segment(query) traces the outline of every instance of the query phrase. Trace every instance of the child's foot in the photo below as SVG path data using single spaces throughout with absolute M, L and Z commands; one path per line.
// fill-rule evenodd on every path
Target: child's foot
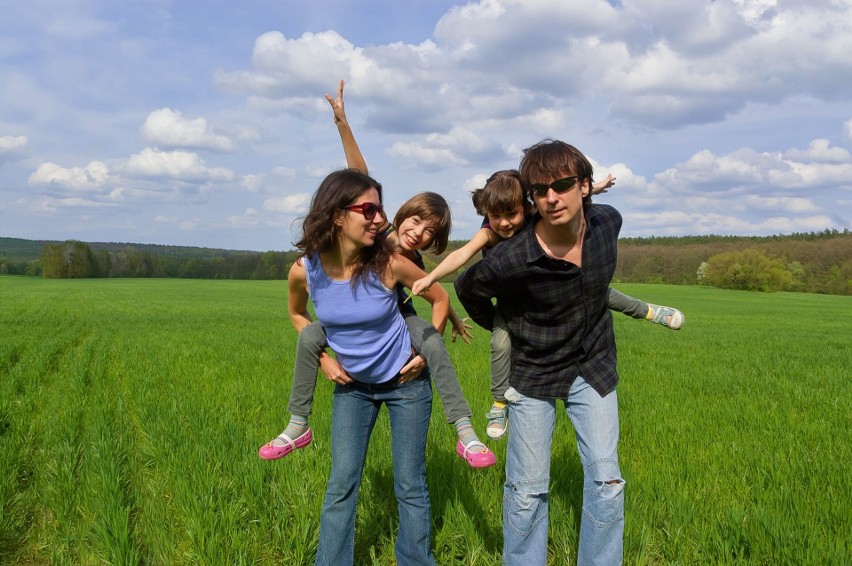
M 673 330 L 678 330 L 685 324 L 685 318 L 682 312 L 675 308 L 650 304 L 648 304 L 649 312 L 646 318 L 650 321 L 664 326 Z
M 477 468 L 483 468 L 493 466 L 496 462 L 496 457 L 493 452 L 478 440 L 472 441 L 465 445 L 459 440 L 456 447 L 457 454 L 467 462 L 470 467 Z
M 305 447 L 312 442 L 312 434 L 309 427 L 306 431 L 294 439 L 287 435 L 286 431 L 277 437 L 272 441 L 260 447 L 258 454 L 260 458 L 267 460 L 272 460 L 280 458 L 287 455 L 297 449 Z
M 505 404 L 499 404 L 495 403 L 492 406 L 490 411 L 485 415 L 488 421 L 486 432 L 489 437 L 496 440 L 501 438 L 506 434 L 508 427 L 508 421 L 507 412 Z
M 457 454 L 464 459 L 471 467 L 478 468 L 488 467 L 496 464 L 496 457 L 478 438 L 474 430 L 469 417 L 462 417 L 454 422 L 458 437 L 457 448 Z

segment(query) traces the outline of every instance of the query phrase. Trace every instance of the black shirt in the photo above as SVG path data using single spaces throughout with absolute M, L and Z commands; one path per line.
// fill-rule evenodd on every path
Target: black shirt
M 512 371 L 509 384 L 522 394 L 533 397 L 565 399 L 575 378 L 580 375 L 603 397 L 617 386 L 616 349 L 611 316 L 607 307 L 607 290 L 616 266 L 618 236 L 622 220 L 617 210 L 608 205 L 589 204 L 584 207 L 586 224 L 582 252 L 582 268 L 572 263 L 550 257 L 542 249 L 535 236 L 535 226 L 541 219 L 538 215 L 517 235 L 498 244 L 484 259 L 467 269 L 456 279 L 455 286 L 458 297 L 472 319 L 485 328 L 491 330 L 494 310 L 493 297 L 507 325 L 512 339 Z

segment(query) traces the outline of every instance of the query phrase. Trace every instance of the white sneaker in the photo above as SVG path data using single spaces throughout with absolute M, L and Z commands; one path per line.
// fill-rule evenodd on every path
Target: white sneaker
M 486 428 L 486 432 L 489 437 L 496 440 L 501 438 L 506 434 L 508 427 L 508 420 L 506 408 L 499 408 L 492 406 L 491 411 L 485 415 L 489 422 Z
M 649 308 L 653 310 L 653 315 L 650 321 L 664 326 L 673 330 L 679 330 L 685 324 L 685 318 L 682 312 L 675 308 L 656 305 L 648 303 Z

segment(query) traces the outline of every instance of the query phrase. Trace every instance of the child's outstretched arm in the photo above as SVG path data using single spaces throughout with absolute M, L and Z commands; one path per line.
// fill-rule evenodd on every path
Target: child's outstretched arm
M 470 260 L 475 254 L 484 248 L 492 246 L 500 241 L 500 237 L 489 228 L 480 228 L 471 240 L 465 245 L 451 253 L 425 277 L 415 282 L 411 287 L 412 295 L 419 295 L 427 290 L 436 282 L 457 270 Z
M 331 106 L 334 114 L 334 121 L 339 133 L 343 147 L 348 167 L 355 169 L 365 174 L 368 174 L 367 166 L 347 119 L 345 113 L 343 97 L 344 84 L 344 80 L 340 80 L 337 93 L 337 98 L 333 98 L 328 94 L 324 95 Z
M 601 181 L 592 184 L 592 191 L 591 191 L 593 195 L 607 192 L 607 189 L 611 187 L 615 184 L 616 177 L 609 173 L 606 178 Z

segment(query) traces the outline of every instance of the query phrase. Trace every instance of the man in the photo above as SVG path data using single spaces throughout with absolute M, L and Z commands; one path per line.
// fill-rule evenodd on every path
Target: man
M 510 432 L 508 440 L 503 514 L 504 564 L 530 566 L 546 564 L 547 553 L 549 469 L 557 400 L 562 400 L 574 426 L 584 473 L 584 494 L 577 564 L 620 564 L 623 553 L 623 487 L 617 456 L 618 422 L 616 352 L 611 316 L 607 308 L 607 289 L 615 269 L 621 216 L 613 207 L 590 203 L 593 166 L 577 149 L 562 141 L 546 140 L 525 150 L 519 170 L 537 209 L 535 217 L 518 235 L 499 244 L 481 261 L 467 269 L 455 282 L 456 293 L 473 321 L 490 330 L 494 312 L 493 297 L 508 326 L 512 342 L 512 372 L 508 391 Z

